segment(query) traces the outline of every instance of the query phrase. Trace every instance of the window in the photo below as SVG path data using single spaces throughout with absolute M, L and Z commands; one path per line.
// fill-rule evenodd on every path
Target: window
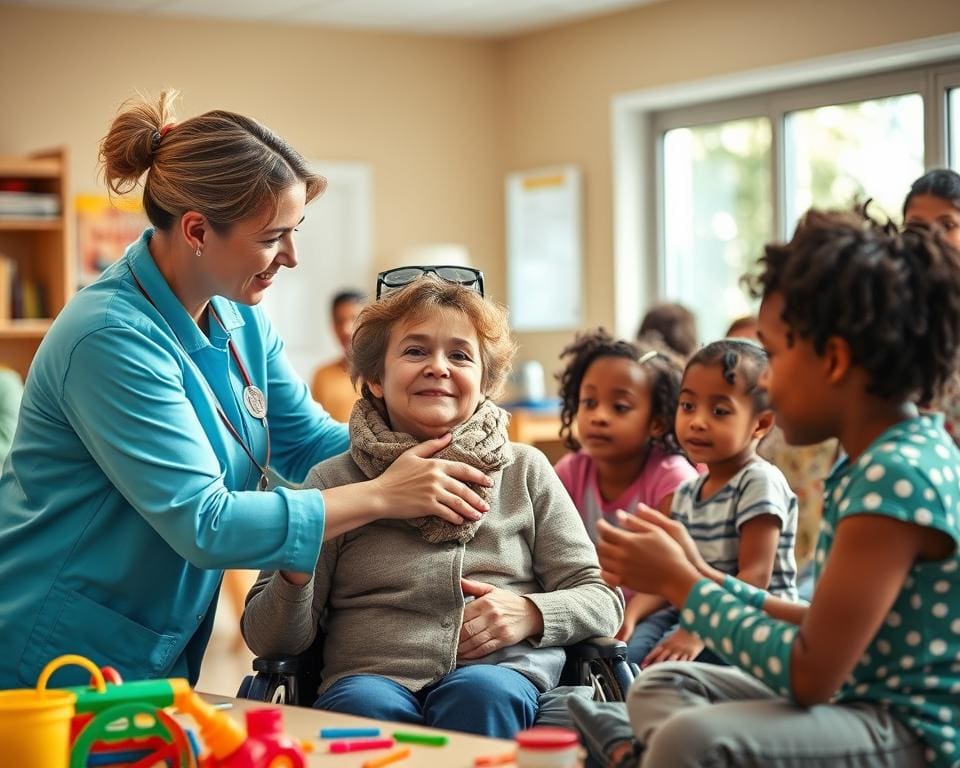
M 663 139 L 664 185 L 665 291 L 671 298 L 696 309 L 699 327 L 724 330 L 730 319 L 752 312 L 752 306 L 739 282 L 739 277 L 749 270 L 763 246 L 772 236 L 772 214 L 769 166 L 771 159 L 771 131 L 768 119 L 756 118 L 667 131 Z M 710 303 L 701 301 L 706 296 L 712 296 Z
M 873 200 L 878 207 L 872 211 L 898 219 L 904 194 L 914 180 L 923 173 L 923 100 L 919 93 L 813 108 L 787 113 L 784 124 L 785 140 L 786 221 L 789 232 L 801 215 L 810 207 L 845 208 L 855 201 Z
M 656 299 L 681 302 L 696 311 L 702 341 L 721 337 L 732 319 L 756 309 L 739 282 L 742 275 L 753 271 L 767 241 L 788 238 L 801 214 L 812 206 L 846 208 L 872 198 L 871 213 L 899 220 L 903 196 L 924 169 L 949 164 L 960 171 L 960 71 L 954 63 L 685 106 L 649 113 L 648 134 L 657 171 L 650 192 L 656 201 L 649 223 L 658 252 L 650 274 Z

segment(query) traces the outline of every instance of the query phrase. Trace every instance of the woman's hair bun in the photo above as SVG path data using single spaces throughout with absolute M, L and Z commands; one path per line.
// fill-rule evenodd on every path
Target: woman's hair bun
M 100 145 L 100 161 L 105 182 L 112 191 L 118 194 L 125 194 L 134 188 L 142 176 L 152 165 L 160 149 L 158 137 L 163 126 L 173 121 L 172 105 L 179 94 L 175 89 L 165 89 L 154 102 L 142 97 L 128 100 L 122 105 L 109 130 Z

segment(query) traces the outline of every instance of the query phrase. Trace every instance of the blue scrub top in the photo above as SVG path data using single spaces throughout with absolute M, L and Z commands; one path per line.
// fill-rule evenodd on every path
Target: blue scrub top
M 266 450 L 266 429 L 242 405 L 244 382 L 226 343 L 231 337 L 252 380 L 266 394 L 273 468 L 288 480 L 300 482 L 313 464 L 348 449 L 348 432 L 317 405 L 286 359 L 282 343 L 261 311 L 216 297 L 211 301 L 224 326 L 212 321 L 207 339 L 172 292 L 149 253 L 150 228 L 97 282 L 78 293 L 58 316 L 39 348 L 26 383 L 17 433 L 0 477 L 0 688 L 33 686 L 45 662 L 62 653 L 80 653 L 100 665 L 113 665 L 128 679 L 182 676 L 195 683 L 211 628 L 223 568 L 278 569 L 313 572 L 324 532 L 324 502 L 319 490 L 254 491 L 260 473 L 217 415 L 217 400 L 262 465 Z M 88 674 L 77 670 L 54 677 L 57 684 L 84 684 Z M 131 277 L 132 270 L 154 304 L 145 297 Z

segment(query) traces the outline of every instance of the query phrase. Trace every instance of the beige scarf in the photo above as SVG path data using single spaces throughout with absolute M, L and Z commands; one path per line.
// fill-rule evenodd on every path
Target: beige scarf
M 513 454 L 507 435 L 508 413 L 489 400 L 484 400 L 469 419 L 452 430 L 453 438 L 450 444 L 434 455 L 435 458 L 461 462 L 477 468 L 490 476 L 512 462 Z M 421 442 L 409 434 L 392 431 L 376 406 L 368 399 L 361 397 L 354 406 L 349 423 L 352 458 L 364 474 L 371 479 L 379 476 L 405 451 Z M 483 519 L 456 525 L 438 518 L 429 516 L 406 520 L 409 524 L 420 529 L 422 537 L 431 544 L 452 541 L 465 544 L 473 538 Z M 491 488 L 467 484 L 486 501 L 491 501 Z

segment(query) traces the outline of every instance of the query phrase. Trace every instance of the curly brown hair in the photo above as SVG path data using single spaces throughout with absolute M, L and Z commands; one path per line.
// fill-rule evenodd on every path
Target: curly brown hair
M 790 329 L 788 343 L 798 336 L 811 341 L 817 354 L 823 354 L 829 337 L 842 337 L 850 347 L 852 361 L 869 374 L 868 392 L 886 399 L 930 401 L 956 373 L 960 343 L 960 253 L 941 242 L 928 227 L 913 225 L 900 234 L 891 223 L 878 223 L 862 208 L 851 212 L 810 210 L 799 223 L 790 243 L 767 245 L 761 261 L 762 273 L 747 281 L 755 298 L 779 292 L 784 298 L 783 320 Z
M 477 333 L 482 367 L 481 389 L 484 395 L 494 399 L 501 394 L 506 378 L 510 371 L 517 346 L 510 333 L 507 312 L 503 306 L 483 297 L 471 288 L 439 279 L 432 275 L 426 275 L 400 290 L 367 305 L 358 316 L 352 339 L 350 360 L 351 378 L 354 384 L 362 382 L 361 393 L 368 399 L 376 401 L 366 382 L 382 383 L 387 347 L 392 329 L 399 321 L 416 322 L 423 320 L 439 309 L 449 309 L 461 312 L 470 320 Z
M 565 368 L 557 375 L 561 405 L 561 421 L 560 436 L 569 449 L 578 450 L 581 446 L 572 433 L 572 424 L 579 407 L 581 383 L 590 365 L 599 358 L 606 357 L 624 358 L 641 364 L 649 377 L 651 394 L 651 417 L 662 419 L 666 431 L 656 440 L 668 454 L 683 454 L 677 439 L 674 426 L 683 368 L 681 360 L 665 347 L 613 338 L 603 327 L 595 329 L 577 334 L 574 341 L 562 350 L 560 358 L 567 361 Z

